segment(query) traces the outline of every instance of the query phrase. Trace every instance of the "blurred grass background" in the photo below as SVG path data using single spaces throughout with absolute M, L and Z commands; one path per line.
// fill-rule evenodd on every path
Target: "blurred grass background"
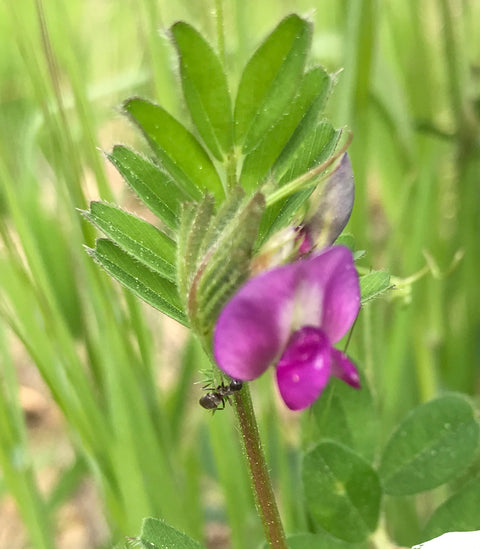
M 381 409 L 381 437 L 410 407 L 448 389 L 478 396 L 480 356 L 480 213 L 479 204 L 480 164 L 479 112 L 480 102 L 480 3 L 475 0 L 304 0 L 120 1 L 2 0 L 0 23 L 0 481 L 0 548 L 34 547 L 40 549 L 109 547 L 124 536 L 137 534 L 142 516 L 161 516 L 174 526 L 214 547 L 251 548 L 260 533 L 230 412 L 210 417 L 197 406 L 202 356 L 183 330 L 141 305 L 99 270 L 83 250 L 96 236 L 77 212 L 92 199 L 105 199 L 147 216 L 101 153 L 120 141 L 145 151 L 145 145 L 115 109 L 127 97 L 138 94 L 156 101 L 185 121 L 174 53 L 165 30 L 178 18 L 190 22 L 217 44 L 217 13 L 223 10 L 227 67 L 234 91 L 241 68 L 264 35 L 292 10 L 310 17 L 315 23 L 312 63 L 321 63 L 334 73 L 343 67 L 327 113 L 337 125 L 351 128 L 355 137 L 350 149 L 356 178 L 357 198 L 349 230 L 357 238 L 357 247 L 369 251 L 363 266 L 387 269 L 404 280 L 430 265 L 429 273 L 412 285 L 400 281 L 389 302 L 376 302 L 363 310 L 352 341 L 352 353 L 368 371 Z M 305 527 L 291 470 L 298 418 L 287 415 L 279 426 L 278 413 L 270 397 L 270 379 L 258 381 L 260 420 L 288 531 Z M 418 525 L 433 503 L 426 498 L 415 515 L 411 500 L 389 509 L 389 528 L 400 538 L 415 540 Z

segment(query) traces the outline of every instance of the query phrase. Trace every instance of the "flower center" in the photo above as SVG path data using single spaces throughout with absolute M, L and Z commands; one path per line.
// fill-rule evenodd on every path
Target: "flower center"
M 299 365 L 304 364 L 312 365 L 315 369 L 321 369 L 325 361 L 325 353 L 323 352 L 326 348 L 330 349 L 330 343 L 325 333 L 319 328 L 312 326 L 304 326 L 292 334 L 285 350 L 278 364 L 284 361 L 288 362 L 293 361 Z

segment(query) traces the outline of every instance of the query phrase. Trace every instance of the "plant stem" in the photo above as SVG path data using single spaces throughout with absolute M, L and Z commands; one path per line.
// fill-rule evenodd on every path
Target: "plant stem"
M 285 184 L 267 196 L 266 197 L 266 206 L 268 207 L 298 191 L 309 187 L 310 186 L 317 186 L 319 182 L 316 178 L 336 161 L 347 149 L 351 142 L 353 137 L 351 133 L 349 133 L 344 144 L 329 158 L 324 162 L 316 166 L 310 170 L 291 181 Z M 322 174 L 325 178 L 331 174 Z
M 272 549 L 288 549 L 286 538 L 276 502 L 272 485 L 264 455 L 248 386 L 245 384 L 241 391 L 234 394 L 234 406 L 242 435 L 243 446 L 246 454 L 257 508 L 261 518 L 267 542 Z

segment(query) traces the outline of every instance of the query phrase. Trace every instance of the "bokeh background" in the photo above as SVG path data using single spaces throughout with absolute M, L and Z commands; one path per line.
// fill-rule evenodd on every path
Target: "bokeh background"
M 349 126 L 354 137 L 350 150 L 356 181 L 356 203 L 348 231 L 355 236 L 357 248 L 367 250 L 362 266 L 391 271 L 396 288 L 385 299 L 374 302 L 363 310 L 351 341 L 352 353 L 367 371 L 378 401 L 380 438 L 413 406 L 446 391 L 461 391 L 478 399 L 480 384 L 480 191 L 480 3 L 476 0 L 261 0 L 69 0 L 1 0 L 0 25 L 0 548 L 76 549 L 109 547 L 139 530 L 142 516 L 159 516 L 215 549 L 251 547 L 252 539 L 261 539 L 232 418 L 219 413 L 212 417 L 197 406 L 203 358 L 184 330 L 136 301 L 95 266 L 83 249 L 94 242 L 95 232 L 78 213 L 94 198 L 111 201 L 152 220 L 102 154 L 119 142 L 147 152 L 145 144 L 118 110 L 123 100 L 135 94 L 154 100 L 188 124 L 176 69 L 177 61 L 167 30 L 179 18 L 197 27 L 215 45 L 218 41 L 218 22 L 223 16 L 226 58 L 231 87 L 234 91 L 243 65 L 263 38 L 283 16 L 294 11 L 311 19 L 315 26 L 311 62 L 338 73 L 338 82 L 325 114 L 338 126 Z M 260 422 L 287 529 L 301 526 L 297 482 L 291 474 L 297 455 L 299 417 L 279 410 L 267 375 L 255 387 Z M 390 533 L 405 544 L 415 541 L 421 523 L 441 493 L 388 507 Z

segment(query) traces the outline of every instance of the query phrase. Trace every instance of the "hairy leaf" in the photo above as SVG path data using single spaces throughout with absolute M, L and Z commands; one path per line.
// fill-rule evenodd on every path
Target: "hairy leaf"
M 388 442 L 382 457 L 379 472 L 385 492 L 392 495 L 405 495 L 416 494 L 437 487 L 458 475 L 471 463 L 478 445 L 479 427 L 474 417 L 474 411 L 466 399 L 455 394 L 435 399 L 414 409 L 399 426 Z
M 94 249 L 88 250 L 91 256 L 114 278 L 147 303 L 183 324 L 188 325 L 187 319 L 182 309 L 176 286 L 171 282 L 163 278 L 135 259 L 109 240 L 99 238 Z
M 241 78 L 238 90 L 235 107 L 235 134 L 237 142 L 243 144 L 243 152 L 247 153 L 255 148 L 268 130 L 288 109 L 288 105 L 296 93 L 298 84 L 302 77 L 306 56 L 310 46 L 311 36 L 311 24 L 294 14 L 287 17 L 280 23 L 255 52 L 247 64 Z
M 360 278 L 361 300 L 362 304 L 372 300 L 379 296 L 391 288 L 392 286 L 390 282 L 390 273 L 383 271 L 374 271 L 365 275 Z
M 196 541 L 165 523 L 161 520 L 152 517 L 143 519 L 142 529 L 139 539 L 145 549 L 202 549 L 202 546 Z
M 356 453 L 333 441 L 326 441 L 319 444 L 305 455 L 302 475 L 305 494 L 308 508 L 314 520 L 324 529 L 336 537 L 349 542 L 362 542 L 375 530 L 378 521 L 381 495 L 381 487 L 376 473 L 367 462 Z
M 133 189 L 148 208 L 169 227 L 173 229 L 178 228 L 181 203 L 190 199 L 189 195 L 180 187 L 176 183 L 168 174 L 139 154 L 121 145 L 117 145 L 107 157 L 119 171 L 129 185 Z
M 186 102 L 193 120 L 202 138 L 214 156 L 220 160 L 233 147 L 233 129 L 232 110 L 226 75 L 220 61 L 212 48 L 196 30 L 185 22 L 177 22 L 171 29 L 180 60 L 181 81 Z
M 283 116 L 276 120 L 264 134 L 257 147 L 246 155 L 242 168 L 240 181 L 243 187 L 248 191 L 256 188 L 268 174 L 274 163 L 297 128 L 307 119 L 312 118 L 316 120 L 323 107 L 330 88 L 331 81 L 329 75 L 321 67 L 316 67 L 305 74 L 298 87 L 297 94 L 292 100 Z
M 151 224 L 115 206 L 99 202 L 91 202 L 90 211 L 84 212 L 85 217 L 94 224 L 109 238 L 130 255 L 153 270 L 169 280 L 175 281 L 175 271 L 176 249 L 175 242 Z
M 143 132 L 164 167 L 174 179 L 192 199 L 199 200 L 205 192 L 209 191 L 219 200 L 223 199 L 224 193 L 220 178 L 208 154 L 195 137 L 181 124 L 161 107 L 150 102 L 139 98 L 133 98 L 124 103 L 124 109 Z

